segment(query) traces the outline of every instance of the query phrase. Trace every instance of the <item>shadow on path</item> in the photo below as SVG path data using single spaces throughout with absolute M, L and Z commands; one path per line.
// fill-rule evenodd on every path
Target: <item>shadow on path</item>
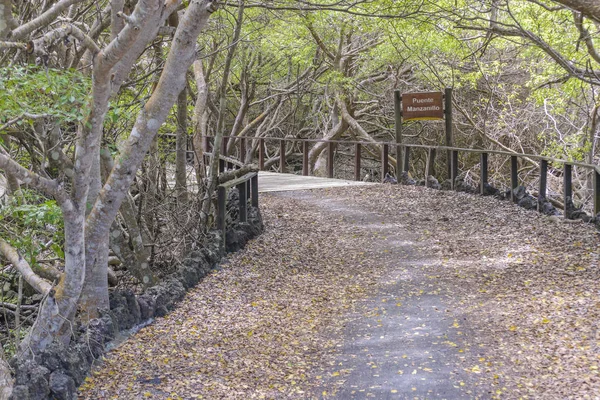
M 379 263 L 383 273 L 378 283 L 361 302 L 357 312 L 347 317 L 349 321 L 345 327 L 343 341 L 326 385 L 322 387 L 321 397 L 347 399 L 450 399 L 473 398 L 484 396 L 480 387 L 475 390 L 467 383 L 472 377 L 463 369 L 481 354 L 464 354 L 466 316 L 457 315 L 445 298 L 451 295 L 447 288 L 434 285 L 427 276 L 427 268 L 441 264 L 441 260 L 419 242 L 419 236 L 410 232 L 394 218 L 389 218 L 357 207 L 352 200 L 343 196 L 323 198 L 320 192 L 306 192 L 275 195 L 281 197 L 292 197 L 322 210 L 333 219 L 343 219 L 346 224 L 355 226 L 363 235 L 371 236 L 371 247 L 366 250 L 365 256 Z M 333 391 L 327 392 L 327 387 L 333 387 Z

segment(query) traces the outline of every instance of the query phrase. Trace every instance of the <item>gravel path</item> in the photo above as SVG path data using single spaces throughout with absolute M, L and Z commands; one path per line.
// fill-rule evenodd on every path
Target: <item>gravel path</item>
M 598 239 L 593 227 L 577 224 L 563 224 L 495 199 L 410 187 L 382 185 L 270 194 L 260 197 L 267 232 L 236 254 L 192 290 L 176 311 L 147 327 L 113 351 L 81 388 L 80 398 L 93 399 L 193 398 L 216 399 L 288 398 L 393 399 L 525 398 L 594 398 L 600 395 L 599 362 L 600 278 L 597 265 Z

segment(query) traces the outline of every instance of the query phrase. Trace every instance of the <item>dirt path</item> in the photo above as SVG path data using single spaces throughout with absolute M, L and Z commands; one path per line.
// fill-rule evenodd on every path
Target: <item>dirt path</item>
M 267 232 L 199 284 L 173 313 L 145 328 L 109 356 L 104 364 L 82 388 L 81 398 L 174 398 L 338 398 L 416 399 L 500 398 L 593 398 L 600 395 L 599 360 L 600 275 L 597 268 L 598 240 L 592 226 L 558 224 L 536 214 L 493 199 L 418 188 L 394 186 L 374 186 L 263 195 L 261 199 Z

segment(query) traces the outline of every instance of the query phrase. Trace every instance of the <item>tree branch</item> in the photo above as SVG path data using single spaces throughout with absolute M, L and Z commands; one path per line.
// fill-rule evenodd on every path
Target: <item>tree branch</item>
M 10 157 L 4 150 L 0 154 L 0 169 L 3 169 L 6 174 L 20 180 L 27 185 L 40 191 L 49 197 L 53 197 L 60 203 L 66 201 L 66 193 L 62 191 L 62 189 L 57 181 L 44 178 L 36 173 L 25 168 L 12 159 Z
M 84 1 L 82 0 L 61 0 L 39 16 L 25 24 L 22 25 L 12 31 L 9 35 L 10 39 L 17 40 L 23 39 L 36 29 L 49 25 L 62 12 L 72 5 Z
M 82 43 L 82 45 L 94 55 L 100 52 L 100 49 L 94 40 L 73 24 L 69 24 L 67 25 L 53 30 L 47 33 L 42 37 L 29 42 L 28 51 L 37 54 L 47 54 L 46 48 L 60 40 L 69 36 L 73 36 Z
M 35 290 L 44 295 L 48 294 L 52 288 L 52 284 L 46 281 L 33 272 L 29 264 L 18 252 L 18 251 L 0 237 L 0 253 L 21 273 L 23 277 Z

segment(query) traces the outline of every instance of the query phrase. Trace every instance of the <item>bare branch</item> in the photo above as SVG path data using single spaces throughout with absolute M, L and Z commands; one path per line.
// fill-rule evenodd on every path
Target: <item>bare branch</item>
M 27 44 L 25 43 L 20 42 L 0 41 L 0 48 L 12 48 L 25 50 L 27 48 Z
M 23 277 L 35 290 L 44 295 L 48 294 L 52 288 L 52 284 L 46 281 L 33 272 L 29 264 L 18 252 L 18 251 L 0 237 L 0 253 L 21 273 Z
M 579 13 L 573 12 L 574 21 L 576 26 L 580 33 L 580 40 L 583 40 L 586 45 L 588 53 L 597 63 L 600 63 L 600 55 L 597 51 L 594 45 L 593 39 L 590 33 L 584 25 L 583 22 L 583 15 L 576 15 Z
M 39 16 L 25 24 L 13 30 L 9 36 L 12 40 L 18 40 L 23 39 L 36 29 L 49 25 L 58 15 L 72 5 L 84 1 L 82 0 L 61 0 Z
M 66 194 L 62 189 L 57 181 L 44 178 L 38 174 L 25 168 L 12 159 L 3 151 L 0 155 L 0 169 L 3 169 L 6 174 L 20 180 L 27 185 L 40 191 L 49 197 L 53 197 L 60 203 L 64 203 L 66 200 Z
M 86 34 L 73 24 L 69 24 L 60 28 L 52 30 L 40 38 L 34 40 L 29 43 L 28 50 L 30 53 L 41 54 L 47 54 L 47 48 L 59 41 L 70 36 L 74 37 L 80 41 L 84 47 L 90 51 L 94 55 L 100 52 L 100 49 L 93 39 Z

